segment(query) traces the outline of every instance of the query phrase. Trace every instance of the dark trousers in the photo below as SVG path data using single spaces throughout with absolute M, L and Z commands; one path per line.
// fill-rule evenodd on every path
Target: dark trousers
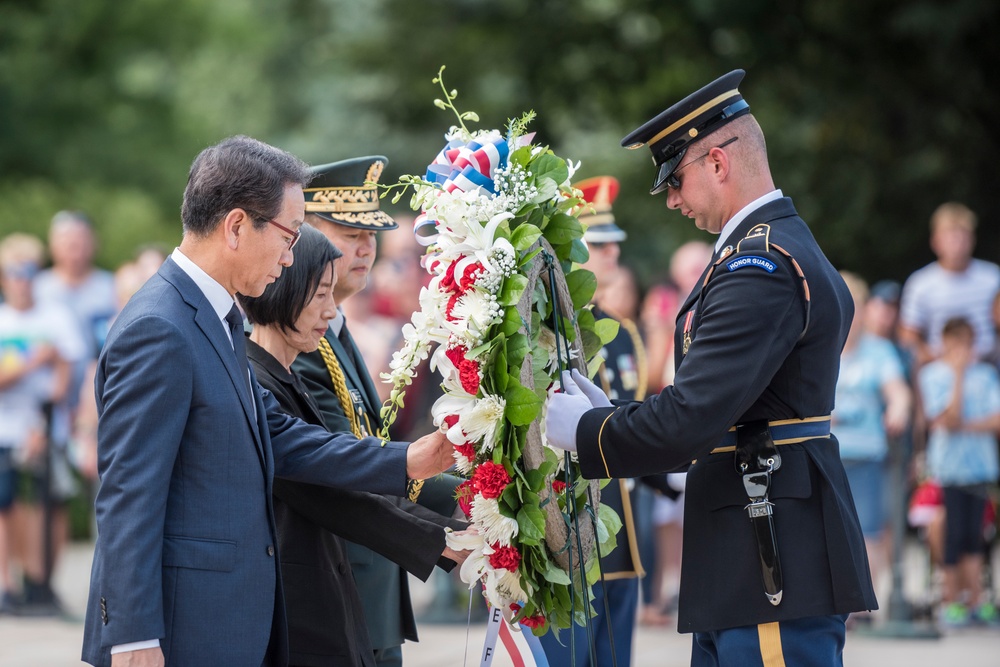
M 692 649 L 691 667 L 782 667 L 786 666 L 805 667 L 842 667 L 845 638 L 845 622 L 848 615 L 832 615 L 807 618 L 694 634 Z
M 594 600 L 593 605 L 598 614 L 592 620 L 596 663 L 591 663 L 587 628 L 578 626 L 560 631 L 558 641 L 551 631 L 541 637 L 541 643 L 551 667 L 630 667 L 634 625 L 639 595 L 639 584 L 636 578 L 606 581 L 608 605 L 610 616 L 604 610 L 605 593 L 599 581 L 593 585 Z M 614 652 L 612 648 L 611 637 L 613 637 Z M 573 644 L 575 655 L 570 651 Z
M 402 667 L 402 645 L 381 649 L 376 649 L 374 652 L 377 667 Z

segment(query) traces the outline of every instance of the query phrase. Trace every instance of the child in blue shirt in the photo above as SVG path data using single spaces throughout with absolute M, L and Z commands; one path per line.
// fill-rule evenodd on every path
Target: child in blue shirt
M 927 455 L 928 474 L 943 487 L 945 510 L 945 539 L 942 600 L 944 605 L 943 620 L 946 625 L 960 625 L 967 621 L 971 611 L 974 619 L 986 622 L 996 621 L 999 613 L 992 604 L 982 601 L 981 577 L 984 565 L 983 517 L 988 488 L 998 479 L 998 456 L 996 434 L 1000 429 L 1000 379 L 994 366 L 976 361 L 973 328 L 963 317 L 947 320 L 943 328 L 941 357 L 920 369 L 919 385 L 930 430 Z M 962 603 L 963 592 L 967 606 Z

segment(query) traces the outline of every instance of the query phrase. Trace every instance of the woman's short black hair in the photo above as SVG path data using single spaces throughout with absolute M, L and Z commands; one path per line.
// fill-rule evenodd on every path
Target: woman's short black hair
M 301 235 L 294 249 L 294 262 L 284 270 L 278 280 L 267 286 L 260 297 L 237 296 L 250 322 L 257 325 L 275 325 L 283 331 L 298 331 L 293 324 L 315 294 L 324 272 L 342 254 L 324 235 L 309 224 L 302 224 Z

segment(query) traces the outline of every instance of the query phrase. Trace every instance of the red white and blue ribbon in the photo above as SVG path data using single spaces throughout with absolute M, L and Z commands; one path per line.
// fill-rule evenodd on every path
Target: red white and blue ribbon
M 509 149 L 507 141 L 503 137 L 496 136 L 490 138 L 482 137 L 467 144 L 454 140 L 447 144 L 428 167 L 426 173 L 426 181 L 440 184 L 443 190 L 450 192 L 458 191 L 469 192 L 480 188 L 489 194 L 496 194 L 494 179 L 496 170 L 506 166 Z
M 427 168 L 425 176 L 426 181 L 440 185 L 443 190 L 449 193 L 458 191 L 463 193 L 478 190 L 491 195 L 496 195 L 494 179 L 497 170 L 506 167 L 510 149 L 509 143 L 497 133 L 493 132 L 488 136 L 465 143 L 459 140 L 453 140 L 447 143 Z M 433 245 L 436 235 L 423 228 L 436 224 L 434 220 L 422 213 L 414 222 L 414 235 L 420 244 L 426 246 Z
M 480 663 L 480 667 L 490 667 L 497 652 L 497 642 L 498 638 L 509 656 L 514 667 L 549 667 L 549 663 L 542 647 L 539 639 L 529 631 L 512 630 L 511 625 L 504 619 L 502 611 L 494 606 L 490 611 L 486 638 Z

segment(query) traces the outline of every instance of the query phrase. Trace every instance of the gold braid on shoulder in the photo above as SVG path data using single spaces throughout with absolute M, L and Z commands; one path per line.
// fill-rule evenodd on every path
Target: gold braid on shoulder
M 353 402 L 350 397 L 343 371 L 329 342 L 325 337 L 321 337 L 319 343 L 319 350 L 331 378 L 333 388 L 350 424 L 351 432 L 358 438 L 362 437 L 359 419 L 355 412 Z

